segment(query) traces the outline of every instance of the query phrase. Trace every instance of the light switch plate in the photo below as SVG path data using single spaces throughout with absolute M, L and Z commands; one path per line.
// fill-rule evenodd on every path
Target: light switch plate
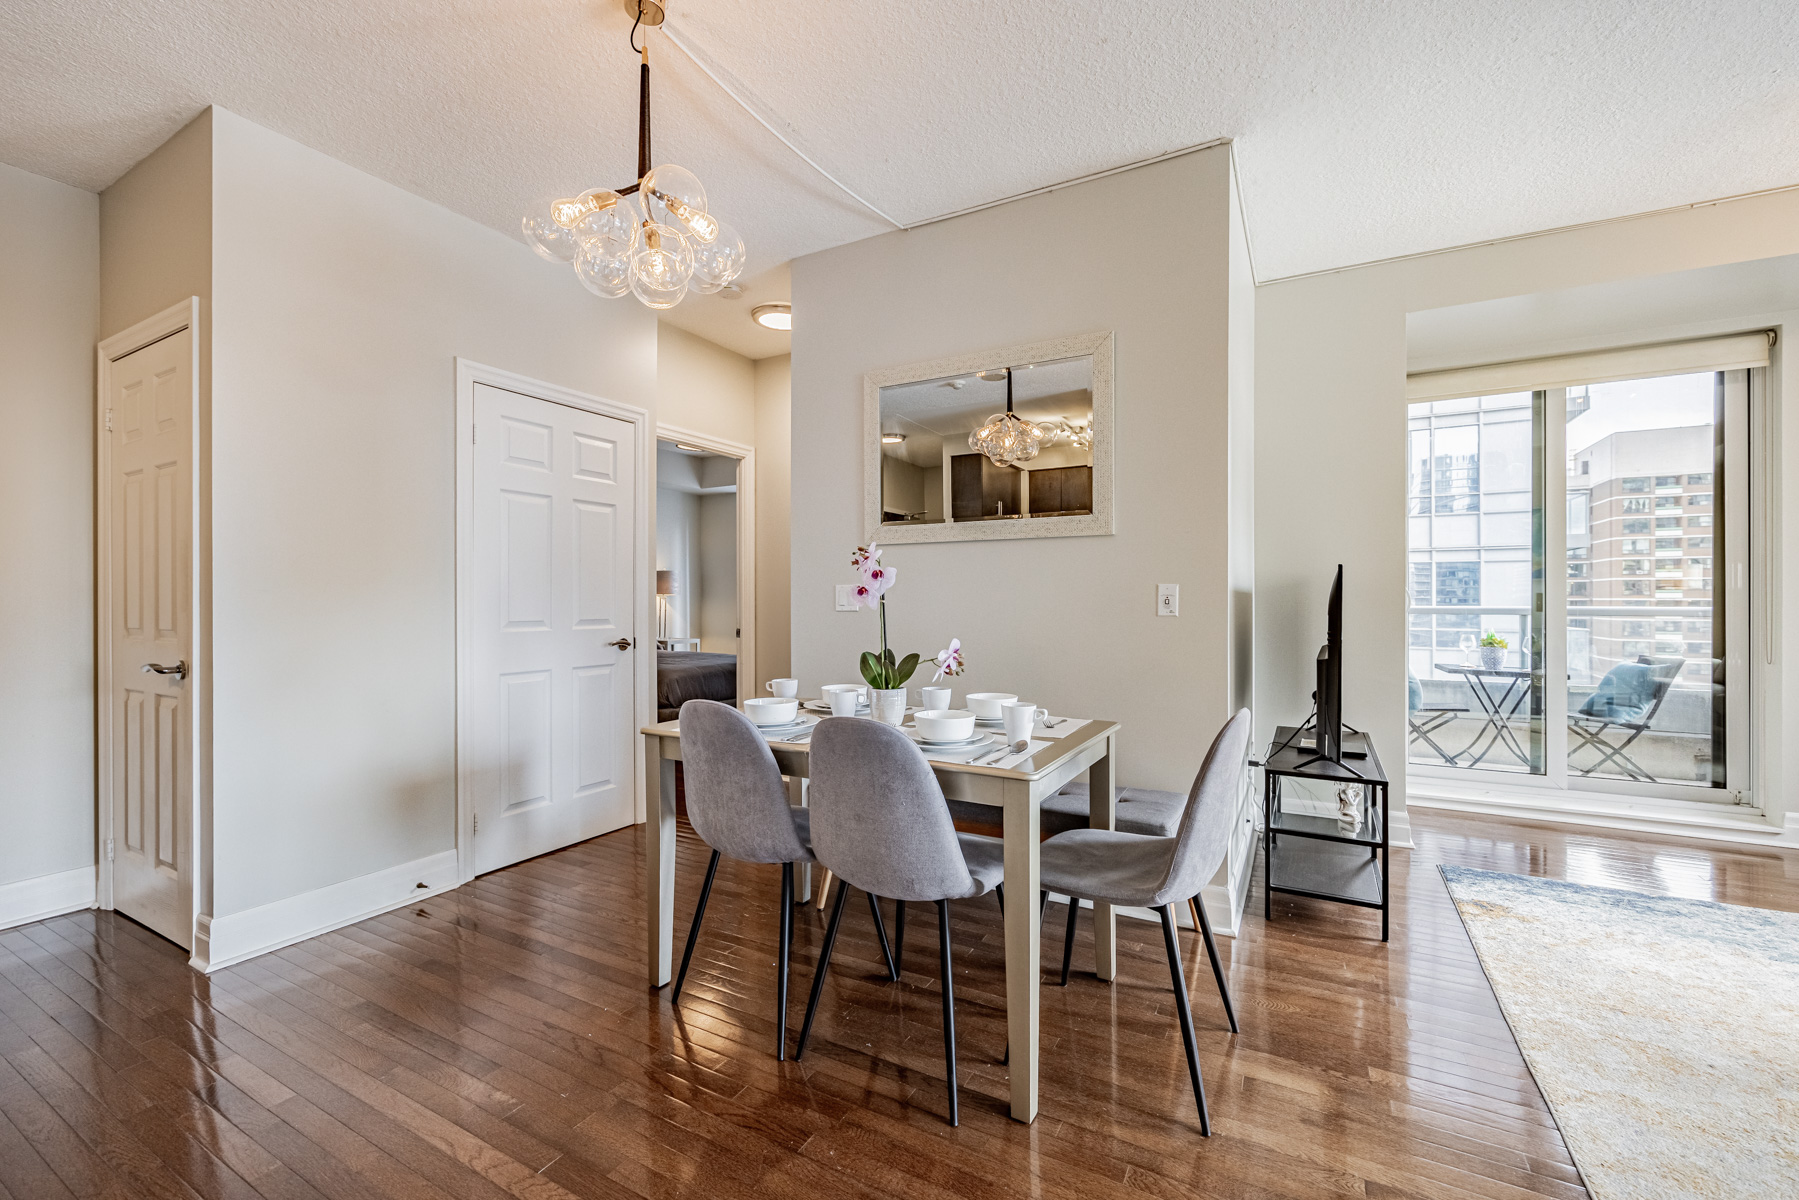
M 1179 590 L 1179 584 L 1158 584 L 1157 595 L 1157 616 L 1170 617 L 1178 616 Z
M 856 611 L 854 584 L 836 584 L 835 589 L 835 611 Z

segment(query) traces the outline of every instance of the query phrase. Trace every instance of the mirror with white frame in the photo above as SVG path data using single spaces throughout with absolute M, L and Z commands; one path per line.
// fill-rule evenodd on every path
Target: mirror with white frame
M 1106 333 L 1014 346 L 868 374 L 865 386 L 866 517 L 871 536 L 885 542 L 980 540 L 1111 533 L 1111 335 Z

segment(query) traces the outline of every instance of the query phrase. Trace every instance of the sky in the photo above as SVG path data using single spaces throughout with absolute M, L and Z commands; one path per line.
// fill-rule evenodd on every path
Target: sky
M 1708 372 L 1592 385 L 1589 389 L 1592 407 L 1567 425 L 1567 449 L 1571 457 L 1613 432 L 1710 424 L 1714 418 L 1715 373 Z

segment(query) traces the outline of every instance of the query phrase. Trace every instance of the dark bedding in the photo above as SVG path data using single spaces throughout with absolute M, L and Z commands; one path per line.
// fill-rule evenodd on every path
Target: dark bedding
M 734 704 L 737 698 L 736 657 L 728 654 L 658 651 L 658 720 L 675 720 L 681 704 L 690 699 L 707 699 Z

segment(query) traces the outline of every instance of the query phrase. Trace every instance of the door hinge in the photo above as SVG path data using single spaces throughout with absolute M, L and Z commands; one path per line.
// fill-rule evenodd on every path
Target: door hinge
M 479 818 L 478 813 L 473 816 L 473 822 L 472 835 L 478 835 L 479 829 Z
M 108 433 L 114 430 L 113 410 L 109 408 L 105 412 L 105 429 Z
M 478 442 L 478 426 L 471 424 L 471 444 Z
M 108 837 L 105 842 L 105 856 L 108 861 L 114 861 L 114 838 Z

